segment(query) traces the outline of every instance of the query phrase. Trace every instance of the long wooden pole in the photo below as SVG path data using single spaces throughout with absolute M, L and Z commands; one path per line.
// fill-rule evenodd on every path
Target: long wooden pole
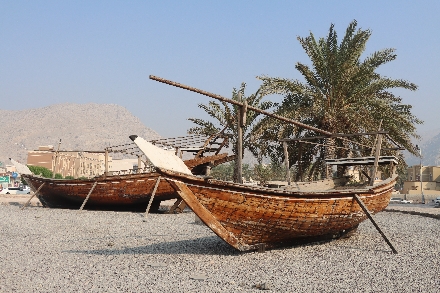
M 380 122 L 379 126 L 378 131 L 380 131 L 383 120 L 382 118 L 380 121 Z M 375 138 L 373 146 L 374 145 L 375 145 L 377 141 L 379 135 L 378 134 Z M 371 151 L 370 157 L 371 156 L 373 156 L 374 150 L 376 149 L 372 148 Z
M 108 155 L 108 150 L 106 147 L 105 152 L 105 164 L 104 177 L 107 177 L 108 175 L 109 170 Z
M 377 225 L 368 209 L 357 194 L 356 195 L 355 193 L 354 198 L 357 202 L 361 208 L 365 213 L 372 223 L 381 235 L 389 246 L 393 252 L 395 254 L 399 253 L 397 251 L 391 243 L 386 236 L 381 230 L 379 226 Z
M 168 80 L 152 75 L 150 75 L 149 78 L 156 81 L 160 82 L 177 87 L 191 91 L 216 99 L 239 106 L 243 106 L 243 103 L 230 99 L 205 91 L 192 87 L 187 86 L 179 83 Z M 332 136 L 332 133 L 300 122 L 283 117 L 252 106 L 247 105 L 247 109 L 272 117 L 285 122 L 293 124 L 297 126 L 323 134 L 328 136 Z
M 243 178 L 242 169 L 242 165 L 243 143 L 243 127 L 245 126 L 246 122 L 246 115 L 247 105 L 244 101 L 243 106 L 239 106 L 239 108 L 237 112 L 237 136 L 236 147 L 237 151 L 236 158 L 236 167 L 235 165 L 237 178 L 235 178 L 237 184 L 238 183 L 243 183 L 242 176 Z M 239 95 L 239 100 L 242 101 L 241 96 L 241 92 L 237 95 Z
M 142 166 L 141 156 L 138 156 L 138 166 L 137 171 L 138 175 L 140 172 L 141 174 Z
M 298 159 L 297 163 L 299 168 L 300 179 L 302 183 L 304 180 L 302 169 L 302 149 L 303 145 L 300 141 L 299 146 L 298 154 Z
M 378 163 L 381 150 L 382 136 L 380 133 L 377 138 L 377 142 L 375 150 L 375 159 L 374 163 L 370 180 L 370 185 L 373 185 L 375 180 L 378 167 Z
M 55 155 L 54 163 L 54 167 L 53 171 L 52 178 L 55 178 L 57 163 L 57 159 L 59 150 L 60 148 L 61 140 L 60 138 L 59 142 Z

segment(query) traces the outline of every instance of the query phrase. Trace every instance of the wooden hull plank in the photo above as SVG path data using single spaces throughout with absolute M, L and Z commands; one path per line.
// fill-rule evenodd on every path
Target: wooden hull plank
M 241 244 L 236 237 L 222 226 L 203 205 L 198 202 L 195 197 L 194 194 L 184 183 L 176 181 L 169 181 L 179 194 L 180 196 L 187 204 L 199 217 L 210 229 L 229 244 L 235 248 L 242 251 L 249 250 L 249 246 Z

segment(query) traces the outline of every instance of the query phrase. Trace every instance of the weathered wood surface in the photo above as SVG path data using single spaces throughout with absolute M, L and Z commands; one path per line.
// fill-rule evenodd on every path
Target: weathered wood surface
M 79 209 L 87 197 L 95 182 L 97 182 L 96 186 L 87 201 L 86 209 L 120 210 L 145 211 L 150 199 L 154 185 L 159 175 L 158 173 L 140 173 L 136 174 L 114 175 L 101 176 L 89 179 L 52 179 L 26 174 L 21 174 L 25 179 L 33 191 L 37 190 L 43 183 L 46 183 L 37 195 L 41 203 L 45 206 L 53 208 L 66 208 Z M 157 211 L 161 201 L 179 198 L 178 194 L 165 180 L 161 180 L 152 203 L 151 211 Z M 208 156 L 193 160 L 184 161 L 188 168 L 195 171 L 196 175 L 198 171 L 197 167 L 202 164 L 224 160 L 229 158 L 226 153 L 221 155 Z
M 198 166 L 203 165 L 208 163 L 212 165 L 212 167 L 216 166 L 220 164 L 234 160 L 235 156 L 233 155 L 228 156 L 228 154 L 227 153 L 224 153 L 212 156 L 202 157 L 186 160 L 184 161 L 188 168 L 192 170 L 193 175 L 194 173 L 192 169 Z
M 261 244 L 265 244 L 267 248 L 286 244 L 296 240 L 300 241 L 323 236 L 334 237 L 342 236 L 346 232 L 355 229 L 367 216 L 353 197 L 357 193 L 370 212 L 377 213 L 385 209 L 389 202 L 397 177 L 390 178 L 372 187 L 357 189 L 347 189 L 339 190 L 324 188 L 320 191 L 317 184 L 313 192 L 290 191 L 282 189 L 274 189 L 237 184 L 209 179 L 205 180 L 194 176 L 181 174 L 163 169 L 158 169 L 159 173 L 165 177 L 188 205 L 208 227 L 229 244 L 239 250 L 257 249 Z

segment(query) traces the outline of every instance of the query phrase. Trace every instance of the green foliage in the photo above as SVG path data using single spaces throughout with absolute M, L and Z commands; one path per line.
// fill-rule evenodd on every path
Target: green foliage
M 353 20 L 348 27 L 340 44 L 333 23 L 330 27 L 327 37 L 316 39 L 312 32 L 307 38 L 298 37 L 299 42 L 310 59 L 311 65 L 298 62 L 295 67 L 304 77 L 305 82 L 283 78 L 275 78 L 264 76 L 259 77 L 263 83 L 260 89 L 261 95 L 280 94 L 284 96 L 282 103 L 277 106 L 275 113 L 333 133 L 356 133 L 377 131 L 381 122 L 381 129 L 388 131 L 391 138 L 416 155 L 415 146 L 411 143 L 412 138 L 418 138 L 415 125 L 423 123 L 411 113 L 411 105 L 402 104 L 401 98 L 393 94 L 390 90 L 399 88 L 413 91 L 417 89 L 416 85 L 404 80 L 385 77 L 376 72 L 378 67 L 396 59 L 395 49 L 385 49 L 374 53 L 362 60 L 361 56 L 365 52 L 366 44 L 372 34 L 370 30 L 357 29 L 357 22 Z M 289 144 L 289 165 L 301 165 L 302 170 L 308 170 L 308 178 L 317 179 L 324 173 L 324 159 L 330 157 L 365 156 L 371 154 L 371 146 L 374 145 L 375 136 L 358 136 L 349 140 L 323 138 L 313 141 L 318 144 L 302 144 L 301 151 L 299 144 Z M 267 141 L 277 141 L 281 138 L 291 138 L 309 136 L 319 136 L 320 134 L 265 117 L 254 129 L 254 136 Z M 265 154 L 269 155 L 273 161 L 279 163 L 284 160 L 282 145 L 278 143 L 266 144 Z M 334 147 L 323 149 L 322 144 L 332 145 Z M 402 158 L 400 168 L 407 167 Z M 388 142 L 384 142 L 383 147 L 393 146 Z M 389 151 L 381 153 L 385 155 L 395 154 Z
M 63 178 L 62 174 L 56 173 L 54 178 L 57 179 L 63 179 Z
M 231 140 L 233 153 L 237 156 L 236 141 L 237 143 L 238 133 L 237 122 L 239 115 L 240 107 L 223 102 L 210 101 L 207 105 L 203 104 L 199 104 L 199 107 L 209 114 L 215 121 L 215 125 L 213 122 L 195 118 L 191 118 L 187 119 L 198 125 L 189 129 L 188 134 L 201 134 L 209 136 L 218 133 L 222 131 L 226 134 L 230 136 Z M 249 96 L 245 96 L 246 83 L 242 83 L 240 89 L 233 88 L 232 99 L 241 102 L 245 102 L 250 106 L 256 107 L 265 110 L 271 108 L 274 104 L 269 101 L 262 101 L 263 96 L 261 95 L 259 91 Z M 257 118 L 260 114 L 253 111 L 246 111 L 246 122 L 243 128 L 243 149 L 250 149 L 253 153 L 258 154 L 258 141 L 252 135 L 252 130 L 257 121 Z
M 74 177 L 72 176 L 66 176 L 65 179 L 74 179 Z
M 404 169 L 398 169 L 397 172 L 399 177 L 398 178 L 396 184 L 396 188 L 399 190 L 403 188 L 404 182 L 408 180 L 408 169 L 406 168 Z
M 45 167 L 37 166 L 28 165 L 28 167 L 32 173 L 36 175 L 40 175 L 43 177 L 48 178 L 52 178 L 53 174 L 53 172 Z
M 277 164 L 272 163 L 267 165 L 263 164 L 258 164 L 254 165 L 253 173 L 256 180 L 259 181 L 260 185 L 264 185 L 265 184 L 269 181 L 286 181 L 286 170 L 285 166 Z
M 233 180 L 234 168 L 234 162 L 230 162 L 228 163 L 222 164 L 215 167 L 211 170 L 210 176 L 214 177 L 215 179 L 227 181 L 231 181 Z

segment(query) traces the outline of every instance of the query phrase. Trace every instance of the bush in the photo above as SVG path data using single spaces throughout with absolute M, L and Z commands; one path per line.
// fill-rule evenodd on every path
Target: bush
M 50 170 L 44 167 L 38 166 L 34 166 L 28 165 L 28 167 L 32 173 L 36 175 L 40 175 L 43 177 L 48 178 L 52 178 L 53 172 Z

